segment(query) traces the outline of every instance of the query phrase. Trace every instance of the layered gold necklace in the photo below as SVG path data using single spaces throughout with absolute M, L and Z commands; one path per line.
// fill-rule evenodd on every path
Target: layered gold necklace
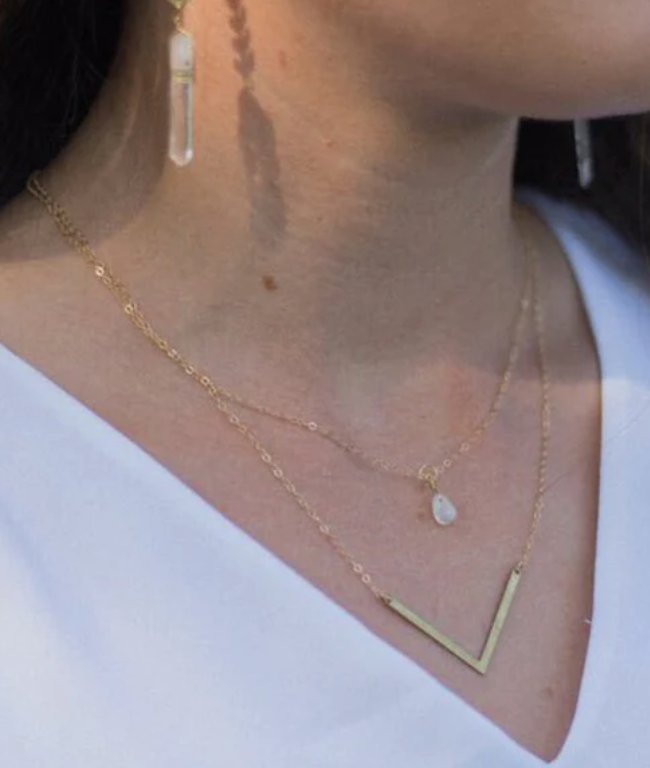
M 437 465 L 426 464 L 418 469 L 394 464 L 360 449 L 317 422 L 286 414 L 241 398 L 219 385 L 186 358 L 150 324 L 125 285 L 115 275 L 108 265 L 99 259 L 63 207 L 57 203 L 43 185 L 36 171 L 29 178 L 26 189 L 43 205 L 58 227 L 63 238 L 77 251 L 99 280 L 113 295 L 132 324 L 171 362 L 182 370 L 192 382 L 199 385 L 226 419 L 227 423 L 247 440 L 274 478 L 314 524 L 322 535 L 367 589 L 384 605 L 477 672 L 486 674 L 523 573 L 529 562 L 544 504 L 551 420 L 551 384 L 546 360 L 544 322 L 538 283 L 538 265 L 531 244 L 523 232 L 527 274 L 513 331 L 509 357 L 488 414 L 466 439 Z M 519 558 L 510 571 L 481 654 L 476 657 L 399 599 L 378 586 L 366 568 L 348 549 L 315 508 L 297 488 L 254 432 L 231 407 L 232 403 L 320 435 L 351 454 L 358 456 L 374 467 L 425 483 L 433 492 L 432 509 L 434 518 L 441 525 L 452 523 L 457 511 L 449 498 L 439 491 L 441 475 L 481 440 L 497 416 L 509 387 L 519 350 L 526 311 L 530 305 L 530 293 L 532 298 L 537 355 L 541 382 L 540 445 L 537 481 L 530 528 Z
M 526 275 L 511 336 L 508 358 L 487 414 L 464 440 L 459 442 L 454 449 L 435 464 L 427 463 L 413 467 L 394 463 L 362 449 L 352 442 L 341 437 L 330 428 L 316 421 L 268 407 L 242 397 L 219 385 L 215 385 L 221 398 L 242 407 L 320 436 L 374 468 L 425 484 L 431 492 L 431 511 L 433 520 L 441 527 L 448 527 L 457 519 L 457 508 L 448 495 L 440 491 L 440 482 L 444 474 L 453 467 L 460 458 L 466 456 L 483 438 L 498 416 L 511 383 L 513 372 L 519 356 L 524 323 L 530 304 L 530 296 L 532 289 L 532 272 L 528 249 L 524 249 Z

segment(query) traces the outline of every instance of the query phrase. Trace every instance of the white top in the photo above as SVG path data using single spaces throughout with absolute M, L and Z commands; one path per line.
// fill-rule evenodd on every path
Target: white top
M 381 639 L 227 519 L 139 447 L 6 348 L 0 347 L 0 765 L 7 768 L 534 768 L 546 765 L 400 652 Z M 650 764 L 650 514 L 650 289 L 633 254 L 595 217 L 541 198 L 534 198 L 562 241 L 579 280 L 594 331 L 603 373 L 603 441 L 593 624 L 577 713 L 556 768 L 648 768 Z

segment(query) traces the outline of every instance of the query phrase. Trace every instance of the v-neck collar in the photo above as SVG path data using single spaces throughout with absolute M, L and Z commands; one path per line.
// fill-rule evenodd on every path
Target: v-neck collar
M 602 377 L 602 437 L 601 442 L 599 508 L 593 598 L 594 609 L 591 632 L 575 715 L 563 748 L 554 761 L 548 763 L 527 750 L 494 723 L 399 650 L 377 635 L 292 568 L 239 528 L 151 455 L 114 427 L 35 368 L 0 344 L 0 358 L 7 358 L 7 365 L 22 367 L 23 375 L 41 378 L 41 387 L 48 387 L 53 401 L 65 399 L 67 408 L 77 411 L 77 416 L 93 423 L 94 429 L 119 443 L 173 485 L 177 494 L 186 495 L 189 504 L 198 505 L 207 514 L 216 516 L 222 526 L 234 529 L 246 538 L 259 557 L 277 559 L 284 578 L 303 582 L 310 587 L 313 600 L 330 606 L 344 623 L 356 625 L 356 632 L 365 633 L 365 643 L 382 651 L 381 658 L 390 658 L 393 671 L 403 671 L 405 676 L 418 681 L 417 690 L 435 692 L 436 698 L 455 702 L 483 730 L 492 733 L 496 748 L 522 768 L 573 768 L 581 763 L 580 756 L 583 746 L 597 737 L 597 700 L 605 695 L 607 677 L 613 669 L 618 587 L 617 574 L 603 541 L 615 539 L 612 515 L 617 503 L 621 503 L 620 474 L 635 463 L 617 461 L 616 469 L 611 465 L 609 448 L 621 427 L 634 417 L 634 397 L 626 389 L 627 382 L 617 375 L 617 337 L 621 332 L 621 318 L 603 311 L 610 303 L 618 306 L 625 302 L 620 292 L 629 292 L 631 300 L 642 300 L 634 296 L 633 282 L 624 268 L 617 269 L 598 258 L 590 258 L 588 251 L 593 249 L 593 235 L 589 237 L 590 222 L 581 218 L 582 213 L 530 193 L 528 200 L 542 217 L 561 243 L 581 291 L 596 343 Z M 636 328 L 625 325 L 625 333 L 634 334 Z M 650 327 L 650 309 L 644 328 Z M 381 679 L 381 667 L 376 676 Z

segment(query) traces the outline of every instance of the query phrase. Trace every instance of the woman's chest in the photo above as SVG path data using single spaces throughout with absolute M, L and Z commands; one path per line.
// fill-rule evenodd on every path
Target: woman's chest
M 481 654 L 509 574 L 530 537 L 536 476 L 537 442 L 534 436 L 516 447 L 482 461 L 450 483 L 460 510 L 459 522 L 449 529 L 435 527 L 426 494 L 406 481 L 350 465 L 349 458 L 313 445 L 313 436 L 279 440 L 259 426 L 275 458 L 269 468 L 209 406 L 178 397 L 185 389 L 158 390 L 155 397 L 122 379 L 119 398 L 109 398 L 78 381 L 70 386 L 102 416 L 101 426 L 116 425 L 124 448 L 140 446 L 157 459 L 182 492 L 194 488 L 207 503 L 205 515 L 220 521 L 222 515 L 284 566 L 287 578 L 305 581 L 332 600 L 351 625 L 359 621 L 369 645 L 385 643 L 402 663 L 415 662 L 433 687 L 442 684 L 459 696 L 469 720 L 482 713 L 528 751 L 548 759 L 559 753 L 573 719 L 589 634 L 597 501 L 592 445 L 586 441 L 580 452 L 586 468 L 548 495 L 543 527 L 537 532 L 534 552 L 505 622 L 488 674 L 481 676 L 377 600 L 360 577 L 367 573 L 378 587 L 396 595 L 432 625 L 477 657 Z M 116 596 L 122 592 L 109 579 L 127 572 L 126 565 L 158 569 L 166 565 L 166 556 L 181 562 L 188 552 L 169 540 L 165 516 L 150 529 L 151 544 L 142 554 L 130 548 L 132 533 L 128 525 L 113 543 L 114 563 L 96 553 L 92 565 L 109 569 L 98 574 Z M 139 634 L 174 637 L 180 629 L 172 625 L 155 631 L 140 623 L 140 610 L 125 600 L 108 610 L 100 601 L 92 608 L 132 633 L 135 648 L 149 644 Z M 85 478 L 86 493 L 101 500 L 98 526 L 80 546 L 91 552 L 99 548 L 104 516 L 113 502 L 120 507 L 122 485 L 92 489 L 93 472 Z M 197 605 L 223 588 L 218 555 L 196 594 L 186 593 L 184 600 Z M 246 574 L 248 589 L 262 594 L 264 575 L 253 558 Z M 281 643 L 292 625 L 278 618 L 271 628 Z M 275 459 L 287 470 L 284 476 L 298 492 L 297 497 L 275 476 Z M 216 622 L 231 620 L 209 601 L 204 608 Z M 233 664 L 251 664 L 226 646 L 223 650 Z M 150 577 L 144 581 L 164 601 L 170 587 L 152 585 Z M 308 621 L 301 608 L 288 606 L 298 622 Z M 78 498 L 70 512 L 76 522 L 84 504 Z M 137 596 L 138 573 L 131 575 L 130 593 Z M 593 390 L 587 414 L 593 414 L 597 391 Z M 129 523 L 137 528 L 141 521 L 137 510 Z M 56 513 L 51 524 L 67 529 Z M 336 655 L 345 651 L 337 643 L 329 649 Z M 593 437 L 595 430 L 580 426 L 580 432 Z M 137 680 L 141 673 L 132 667 L 128 677 Z M 114 522 L 125 525 L 123 508 Z M 95 482 L 105 467 L 94 466 Z M 155 547 L 156 541 L 165 541 L 163 553 Z M 180 663 L 170 649 L 169 663 Z M 189 589 L 190 581 L 173 586 Z M 149 509 L 153 499 L 140 500 Z M 261 722 L 273 722 L 267 712 Z
M 7 439 L 2 442 L 2 573 L 0 595 L 4 607 L 0 706 L 4 714 L 0 737 L 8 763 L 17 765 L 170 766 L 338 766 L 516 768 L 541 765 L 537 759 L 489 721 L 512 718 L 512 700 L 529 709 L 514 728 L 529 729 L 531 702 L 542 722 L 545 699 L 571 701 L 587 636 L 576 573 L 587 573 L 589 561 L 567 567 L 568 529 L 550 549 L 558 558 L 546 561 L 541 547 L 521 584 L 488 675 L 483 679 L 463 667 L 365 599 L 344 570 L 338 570 L 318 538 L 288 534 L 297 522 L 271 490 L 260 502 L 259 488 L 243 486 L 223 503 L 246 510 L 249 519 L 232 523 L 131 442 L 58 393 L 42 391 L 23 410 L 24 380 L 13 391 L 3 376 L 7 407 L 0 414 Z M 641 610 L 649 529 L 639 522 L 648 480 L 627 463 L 648 438 L 643 428 L 608 444 L 600 516 L 601 538 L 590 654 L 578 709 L 561 762 L 561 767 L 626 765 L 641 768 L 650 761 L 650 748 L 643 731 L 649 707 L 650 669 L 641 656 L 650 636 L 647 614 Z M 420 556 L 406 561 L 386 545 L 378 561 L 396 590 L 457 640 L 478 651 L 507 573 L 474 549 L 474 579 L 435 579 L 432 569 L 415 589 L 413 576 L 428 565 Z M 256 534 L 266 547 L 242 531 L 254 519 L 265 521 Z M 483 681 L 493 688 L 486 706 L 479 699 Z M 366 537 L 359 535 L 360 555 L 368 558 Z M 547 733 L 567 727 L 544 720 Z M 538 661 L 547 654 L 554 659 L 550 670 Z M 405 570 L 410 577 L 402 583 L 395 575 Z

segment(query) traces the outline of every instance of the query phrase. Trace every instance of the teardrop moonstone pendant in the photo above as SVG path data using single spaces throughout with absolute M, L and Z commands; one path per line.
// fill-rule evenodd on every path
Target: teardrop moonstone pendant
M 192 160 L 194 152 L 194 43 L 192 35 L 184 31 L 179 30 L 171 35 L 169 41 L 170 71 L 170 112 L 169 135 L 169 157 L 177 165 L 181 167 L 188 165 Z
M 432 504 L 432 513 L 435 520 L 440 526 L 447 526 L 452 524 L 457 518 L 457 510 L 451 501 L 444 495 L 437 492 L 433 495 Z

